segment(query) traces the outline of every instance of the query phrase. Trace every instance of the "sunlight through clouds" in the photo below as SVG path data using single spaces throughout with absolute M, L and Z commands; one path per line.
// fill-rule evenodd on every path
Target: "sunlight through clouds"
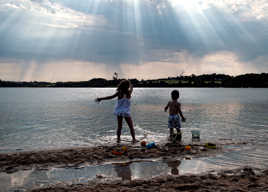
M 172 59 L 164 61 L 145 62 L 137 66 L 138 65 L 129 64 L 121 65 L 121 71 L 125 78 L 129 77 L 132 78 L 144 79 L 165 78 L 170 76 L 172 77 L 177 76 L 182 73 L 185 75 L 197 74 L 198 75 L 210 73 L 227 74 L 234 75 L 238 75 L 242 73 L 257 73 L 261 72 L 249 63 L 244 63 L 240 61 L 236 55 L 230 52 L 219 52 L 214 54 L 210 54 L 203 57 L 196 57 L 184 51 L 185 52 L 173 53 Z
M 205 0 L 207 1 L 203 1 L 205 5 L 206 8 L 213 6 L 223 9 L 225 9 L 225 11 L 230 11 L 235 14 L 238 14 L 241 18 L 250 19 L 254 18 L 257 19 L 268 19 L 268 1 L 266 0 L 253 0 L 255 1 L 249 0 Z
M 217 73 L 238 74 L 250 72 L 268 72 L 267 58 L 268 52 L 268 0 L 262 0 L 253 1 L 247 0 L 115 0 L 81 0 L 77 1 L 67 0 L 1 0 L 0 5 L 0 15 L 1 19 L 0 26 L 0 78 L 23 80 L 49 80 L 53 81 L 84 80 L 94 76 L 103 77 L 110 77 L 114 71 L 124 74 L 125 78 L 132 77 L 138 72 L 138 78 L 155 78 L 176 75 L 183 71 L 188 74 Z M 66 77 L 55 71 L 53 66 L 60 71 L 65 71 Z M 8 65 L 15 67 L 14 74 Z M 68 72 L 67 67 L 76 73 Z
M 0 10 L 4 10 L 7 9 L 11 11 L 21 11 L 21 15 L 24 11 L 26 15 L 32 14 L 31 18 L 35 17 L 35 22 L 40 21 L 40 25 L 45 25 L 49 27 L 68 28 L 76 28 L 88 26 L 93 25 L 105 25 L 106 23 L 104 17 L 100 16 L 95 16 L 76 11 L 72 9 L 65 7 L 58 3 L 47 0 L 4 0 L 0 5 Z
M 111 73 L 109 68 L 104 64 L 98 64 L 91 62 L 84 62 L 72 60 L 67 60 L 59 62 L 49 62 L 40 64 L 33 61 L 29 63 L 25 63 L 24 61 L 0 61 L 0 76 L 2 80 L 25 81 L 36 81 L 34 80 L 43 81 L 53 82 L 62 81 L 86 81 L 92 78 L 111 78 Z

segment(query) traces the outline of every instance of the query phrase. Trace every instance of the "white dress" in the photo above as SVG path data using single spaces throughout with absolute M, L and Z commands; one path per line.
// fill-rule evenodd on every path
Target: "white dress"
M 118 99 L 116 105 L 115 104 L 114 114 L 118 116 L 126 117 L 130 117 L 130 108 L 131 102 L 130 104 L 130 99 L 126 98 L 120 98 L 122 99 Z

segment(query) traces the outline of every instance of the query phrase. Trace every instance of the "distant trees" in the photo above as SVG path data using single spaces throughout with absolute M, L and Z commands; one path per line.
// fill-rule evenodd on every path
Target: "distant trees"
M 217 74 L 213 74 L 193 75 L 188 76 L 184 76 L 180 75 L 176 77 L 171 77 L 159 79 L 146 80 L 130 79 L 131 83 L 136 87 L 263 87 L 268 88 L 268 73 L 252 74 L 254 73 L 235 76 L 233 76 L 222 74 Z M 0 79 L 0 87 L 113 87 L 117 86 L 121 79 L 118 78 L 118 74 L 115 72 L 112 80 L 107 80 L 103 78 L 94 78 L 88 81 L 72 82 L 58 82 L 54 83 L 46 82 L 24 82 L 4 81 Z

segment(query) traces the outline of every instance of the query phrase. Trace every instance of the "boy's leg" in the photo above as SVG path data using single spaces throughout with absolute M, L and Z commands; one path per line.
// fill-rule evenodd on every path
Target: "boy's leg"
M 170 130 L 170 140 L 174 139 L 173 138 L 174 132 L 173 133 L 173 128 L 169 128 Z
M 122 127 L 123 117 L 121 116 L 117 116 L 118 125 L 117 132 L 117 142 L 120 143 L 120 139 Z
M 137 141 L 135 137 L 135 131 L 133 126 L 133 122 L 131 117 L 125 117 L 125 119 L 129 127 L 131 134 L 133 142 L 136 142 Z
M 180 128 L 176 128 L 177 132 L 177 140 L 181 141 L 182 137 Z

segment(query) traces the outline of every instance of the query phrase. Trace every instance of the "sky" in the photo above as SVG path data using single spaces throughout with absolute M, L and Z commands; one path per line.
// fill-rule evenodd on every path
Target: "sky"
M 268 72 L 268 0 L 0 0 L 0 79 L 16 81 L 82 81 L 94 78 L 102 78 L 111 79 L 115 71 L 121 78 L 152 79 L 194 74 L 198 75 L 216 73 L 234 75 L 249 73 L 259 73 Z

